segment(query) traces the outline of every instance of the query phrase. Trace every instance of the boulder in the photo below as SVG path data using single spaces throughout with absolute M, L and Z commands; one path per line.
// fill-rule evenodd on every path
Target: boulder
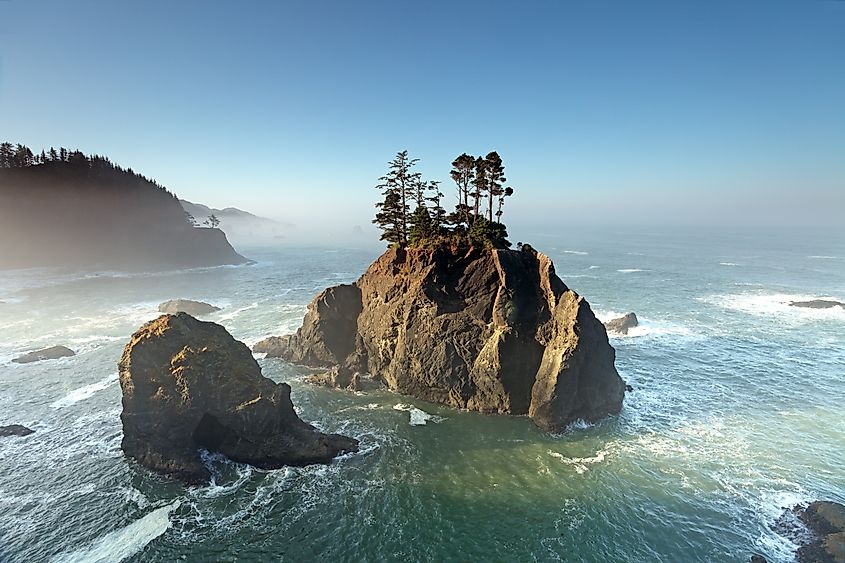
M 0 426 L 0 437 L 17 436 L 26 436 L 34 433 L 34 431 L 29 428 L 22 425 L 16 424 L 11 424 L 13 425 Z
M 61 346 L 53 346 L 47 348 L 30 352 L 13 359 L 12 362 L 23 364 L 28 363 L 46 360 L 58 359 L 58 358 L 74 356 L 75 352 L 67 347 Z
M 767 563 L 767 560 L 762 556 L 758 554 L 753 554 L 751 557 L 751 563 Z
M 803 308 L 824 309 L 836 307 L 837 306 L 845 308 L 845 303 L 832 300 L 818 299 L 803 301 L 794 301 L 790 302 L 791 306 Z
M 246 345 L 236 340 L 221 326 L 214 323 L 200 321 L 185 313 L 164 315 L 142 326 L 133 336 L 125 348 L 118 367 L 122 392 L 123 452 L 149 469 L 175 477 L 190 485 L 208 482 L 210 475 L 200 456 L 200 448 L 222 453 L 233 460 L 268 469 L 289 465 L 328 463 L 340 453 L 357 451 L 357 440 L 336 434 L 324 434 L 300 419 L 295 412 L 290 397 L 290 386 L 266 378 Z
M 445 405 L 484 412 L 527 415 L 541 428 L 558 432 L 577 419 L 594 420 L 620 411 L 626 387 L 614 366 L 615 352 L 608 342 L 606 330 L 583 297 L 568 288 L 555 273 L 551 260 L 527 246 L 520 250 L 493 250 L 481 248 L 389 249 L 353 284 L 333 287 L 322 292 L 310 304 L 301 328 L 293 335 L 269 338 L 256 344 L 253 350 L 303 365 L 334 369 L 328 374 L 314 378 L 320 383 L 345 387 L 356 385 L 368 374 L 394 391 Z
M 607 321 L 604 324 L 607 330 L 624 335 L 628 334 L 629 329 L 638 326 L 638 320 L 636 314 L 632 312 L 626 314 L 622 317 Z
M 216 312 L 222 309 L 204 302 L 184 299 L 176 299 L 161 303 L 158 307 L 158 312 L 169 314 L 174 314 L 183 312 L 193 316 L 201 316 Z
M 816 501 L 811 503 L 805 508 L 797 508 L 797 516 L 808 528 L 812 533 L 812 538 L 798 549 L 797 556 L 799 563 L 845 563 L 845 506 L 836 502 L 824 501 Z

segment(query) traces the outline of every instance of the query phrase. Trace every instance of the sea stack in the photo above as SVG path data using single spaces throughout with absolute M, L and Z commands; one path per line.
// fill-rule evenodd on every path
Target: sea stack
M 125 453 L 149 469 L 178 478 L 189 485 L 209 482 L 210 475 L 200 458 L 200 448 L 222 453 L 231 459 L 268 469 L 289 465 L 303 465 L 329 462 L 339 454 L 357 450 L 357 440 L 338 435 L 321 433 L 298 417 L 290 399 L 290 387 L 284 383 L 277 383 L 263 376 L 248 347 L 235 339 L 221 325 L 197 320 L 185 313 L 164 315 L 143 325 L 131 338 L 119 363 L 120 382 L 123 394 L 123 410 L 121 417 L 124 434 L 122 446 Z
M 520 250 L 474 247 L 456 248 L 443 245 L 434 249 L 391 246 L 354 284 L 332 287 L 319 294 L 310 305 L 302 326 L 294 335 L 267 338 L 253 349 L 300 364 L 331 369 L 330 376 L 320 379 L 345 388 L 368 376 L 384 383 L 392 390 L 429 401 L 476 411 L 529 416 L 540 428 L 558 432 L 577 419 L 592 421 L 620 411 L 626 386 L 614 367 L 615 354 L 602 323 L 596 318 L 586 300 L 568 288 L 556 274 L 551 259 L 527 246 Z

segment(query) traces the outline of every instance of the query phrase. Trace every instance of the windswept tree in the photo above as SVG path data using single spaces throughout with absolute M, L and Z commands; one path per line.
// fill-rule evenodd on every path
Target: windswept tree
M 215 228 L 219 227 L 220 223 L 219 219 L 213 214 L 211 214 L 205 221 L 204 223 L 209 227 L 214 229 Z
M 441 234 L 446 226 L 447 220 L 445 209 L 442 206 L 442 199 L 444 195 L 440 190 L 440 181 L 431 181 L 427 184 L 432 195 L 426 199 L 431 203 L 430 214 L 432 225 L 432 229 L 435 234 Z
M 409 227 L 409 200 L 416 195 L 416 185 L 419 181 L 419 175 L 411 170 L 419 160 L 409 158 L 408 151 L 404 150 L 398 153 L 394 159 L 388 163 L 389 172 L 380 178 L 380 183 L 375 187 L 379 188 L 386 199 L 376 206 L 380 209 L 373 222 L 383 230 L 382 240 L 403 244 L 407 243 Z
M 512 187 L 505 187 L 501 192 L 499 197 L 498 204 L 498 208 L 496 214 L 496 221 L 501 223 L 501 219 L 503 212 L 503 207 L 505 202 L 505 198 L 512 196 L 514 191 Z
M 503 196 L 504 192 L 503 185 L 506 180 L 504 176 L 504 166 L 501 158 L 495 150 L 486 155 L 484 159 L 484 167 L 486 178 L 486 187 L 488 199 L 488 207 L 487 220 L 492 223 L 493 219 L 494 200 Z
M 186 221 L 193 227 L 197 227 L 198 225 L 197 221 L 193 215 L 187 211 L 184 211 Z
M 458 198 L 458 203 L 456 207 L 456 213 L 460 220 L 468 226 L 471 221 L 471 209 L 469 205 L 470 190 L 475 176 L 475 158 L 464 152 L 456 158 L 452 163 L 452 169 L 450 173 L 450 178 L 456 183 Z
M 473 206 L 472 223 L 478 218 L 480 211 L 480 204 L 488 189 L 487 164 L 486 160 L 481 157 L 476 157 L 474 164 L 473 190 L 472 194 L 473 200 Z

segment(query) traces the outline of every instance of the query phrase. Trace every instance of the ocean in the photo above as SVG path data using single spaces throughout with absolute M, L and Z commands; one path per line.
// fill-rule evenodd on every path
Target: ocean
M 793 561 L 795 545 L 772 529 L 785 508 L 818 498 L 845 502 L 845 310 L 792 308 L 789 301 L 825 297 L 845 302 L 845 238 L 814 233 L 573 229 L 525 236 L 532 245 L 552 257 L 564 282 L 585 297 L 602 320 L 634 310 L 642 323 L 626 336 L 611 335 L 620 374 L 632 386 L 620 414 L 594 424 L 576 423 L 559 435 L 540 431 L 528 419 L 457 411 L 384 391 L 357 393 L 313 387 L 303 382 L 310 370 L 259 357 L 265 376 L 290 383 L 299 416 L 322 429 L 359 438 L 362 450 L 327 465 L 265 471 L 206 454 L 214 479 L 209 486 L 189 489 L 145 470 L 122 456 L 117 361 L 131 333 L 156 314 L 157 303 L 174 298 L 195 298 L 224 308 L 206 318 L 224 325 L 235 338 L 251 344 L 266 336 L 292 332 L 299 326 L 308 302 L 326 286 L 354 281 L 379 253 L 378 247 L 238 248 L 254 265 L 147 273 L 83 272 L 43 269 L 0 272 L 0 425 L 19 423 L 36 430 L 31 436 L 0 438 L 0 558 L 1 562 L 228 561 L 398 561 L 747 562 L 755 552 L 774 562 Z M 56 344 L 72 347 L 77 356 L 25 365 L 10 362 L 21 352 Z

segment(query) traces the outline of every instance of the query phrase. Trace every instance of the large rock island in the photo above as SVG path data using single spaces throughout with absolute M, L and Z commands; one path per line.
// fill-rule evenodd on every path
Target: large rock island
M 596 318 L 586 300 L 567 287 L 556 274 L 551 260 L 527 246 L 520 250 L 439 247 L 435 249 L 392 247 L 376 260 L 356 283 L 328 288 L 311 302 L 302 327 L 293 335 L 269 338 L 255 345 L 254 350 L 304 365 L 331 369 L 321 381 L 343 387 L 355 387 L 367 373 L 395 391 L 437 403 L 484 412 L 528 415 L 541 428 L 558 432 L 577 419 L 594 420 L 620 411 L 626 386 L 614 367 L 615 354 L 602 323 Z
M 150 469 L 175 477 L 189 484 L 207 483 L 211 476 L 200 458 L 200 448 L 222 453 L 231 459 L 270 469 L 288 465 L 327 463 L 339 454 L 357 450 L 357 441 L 340 435 L 322 433 L 297 417 L 290 398 L 291 387 L 284 383 L 276 383 L 264 376 L 247 346 L 237 341 L 221 326 L 214 323 L 200 321 L 184 313 L 164 315 L 144 325 L 132 336 L 119 363 L 120 381 L 123 394 L 123 410 L 121 417 L 124 434 L 122 446 L 125 453 Z

